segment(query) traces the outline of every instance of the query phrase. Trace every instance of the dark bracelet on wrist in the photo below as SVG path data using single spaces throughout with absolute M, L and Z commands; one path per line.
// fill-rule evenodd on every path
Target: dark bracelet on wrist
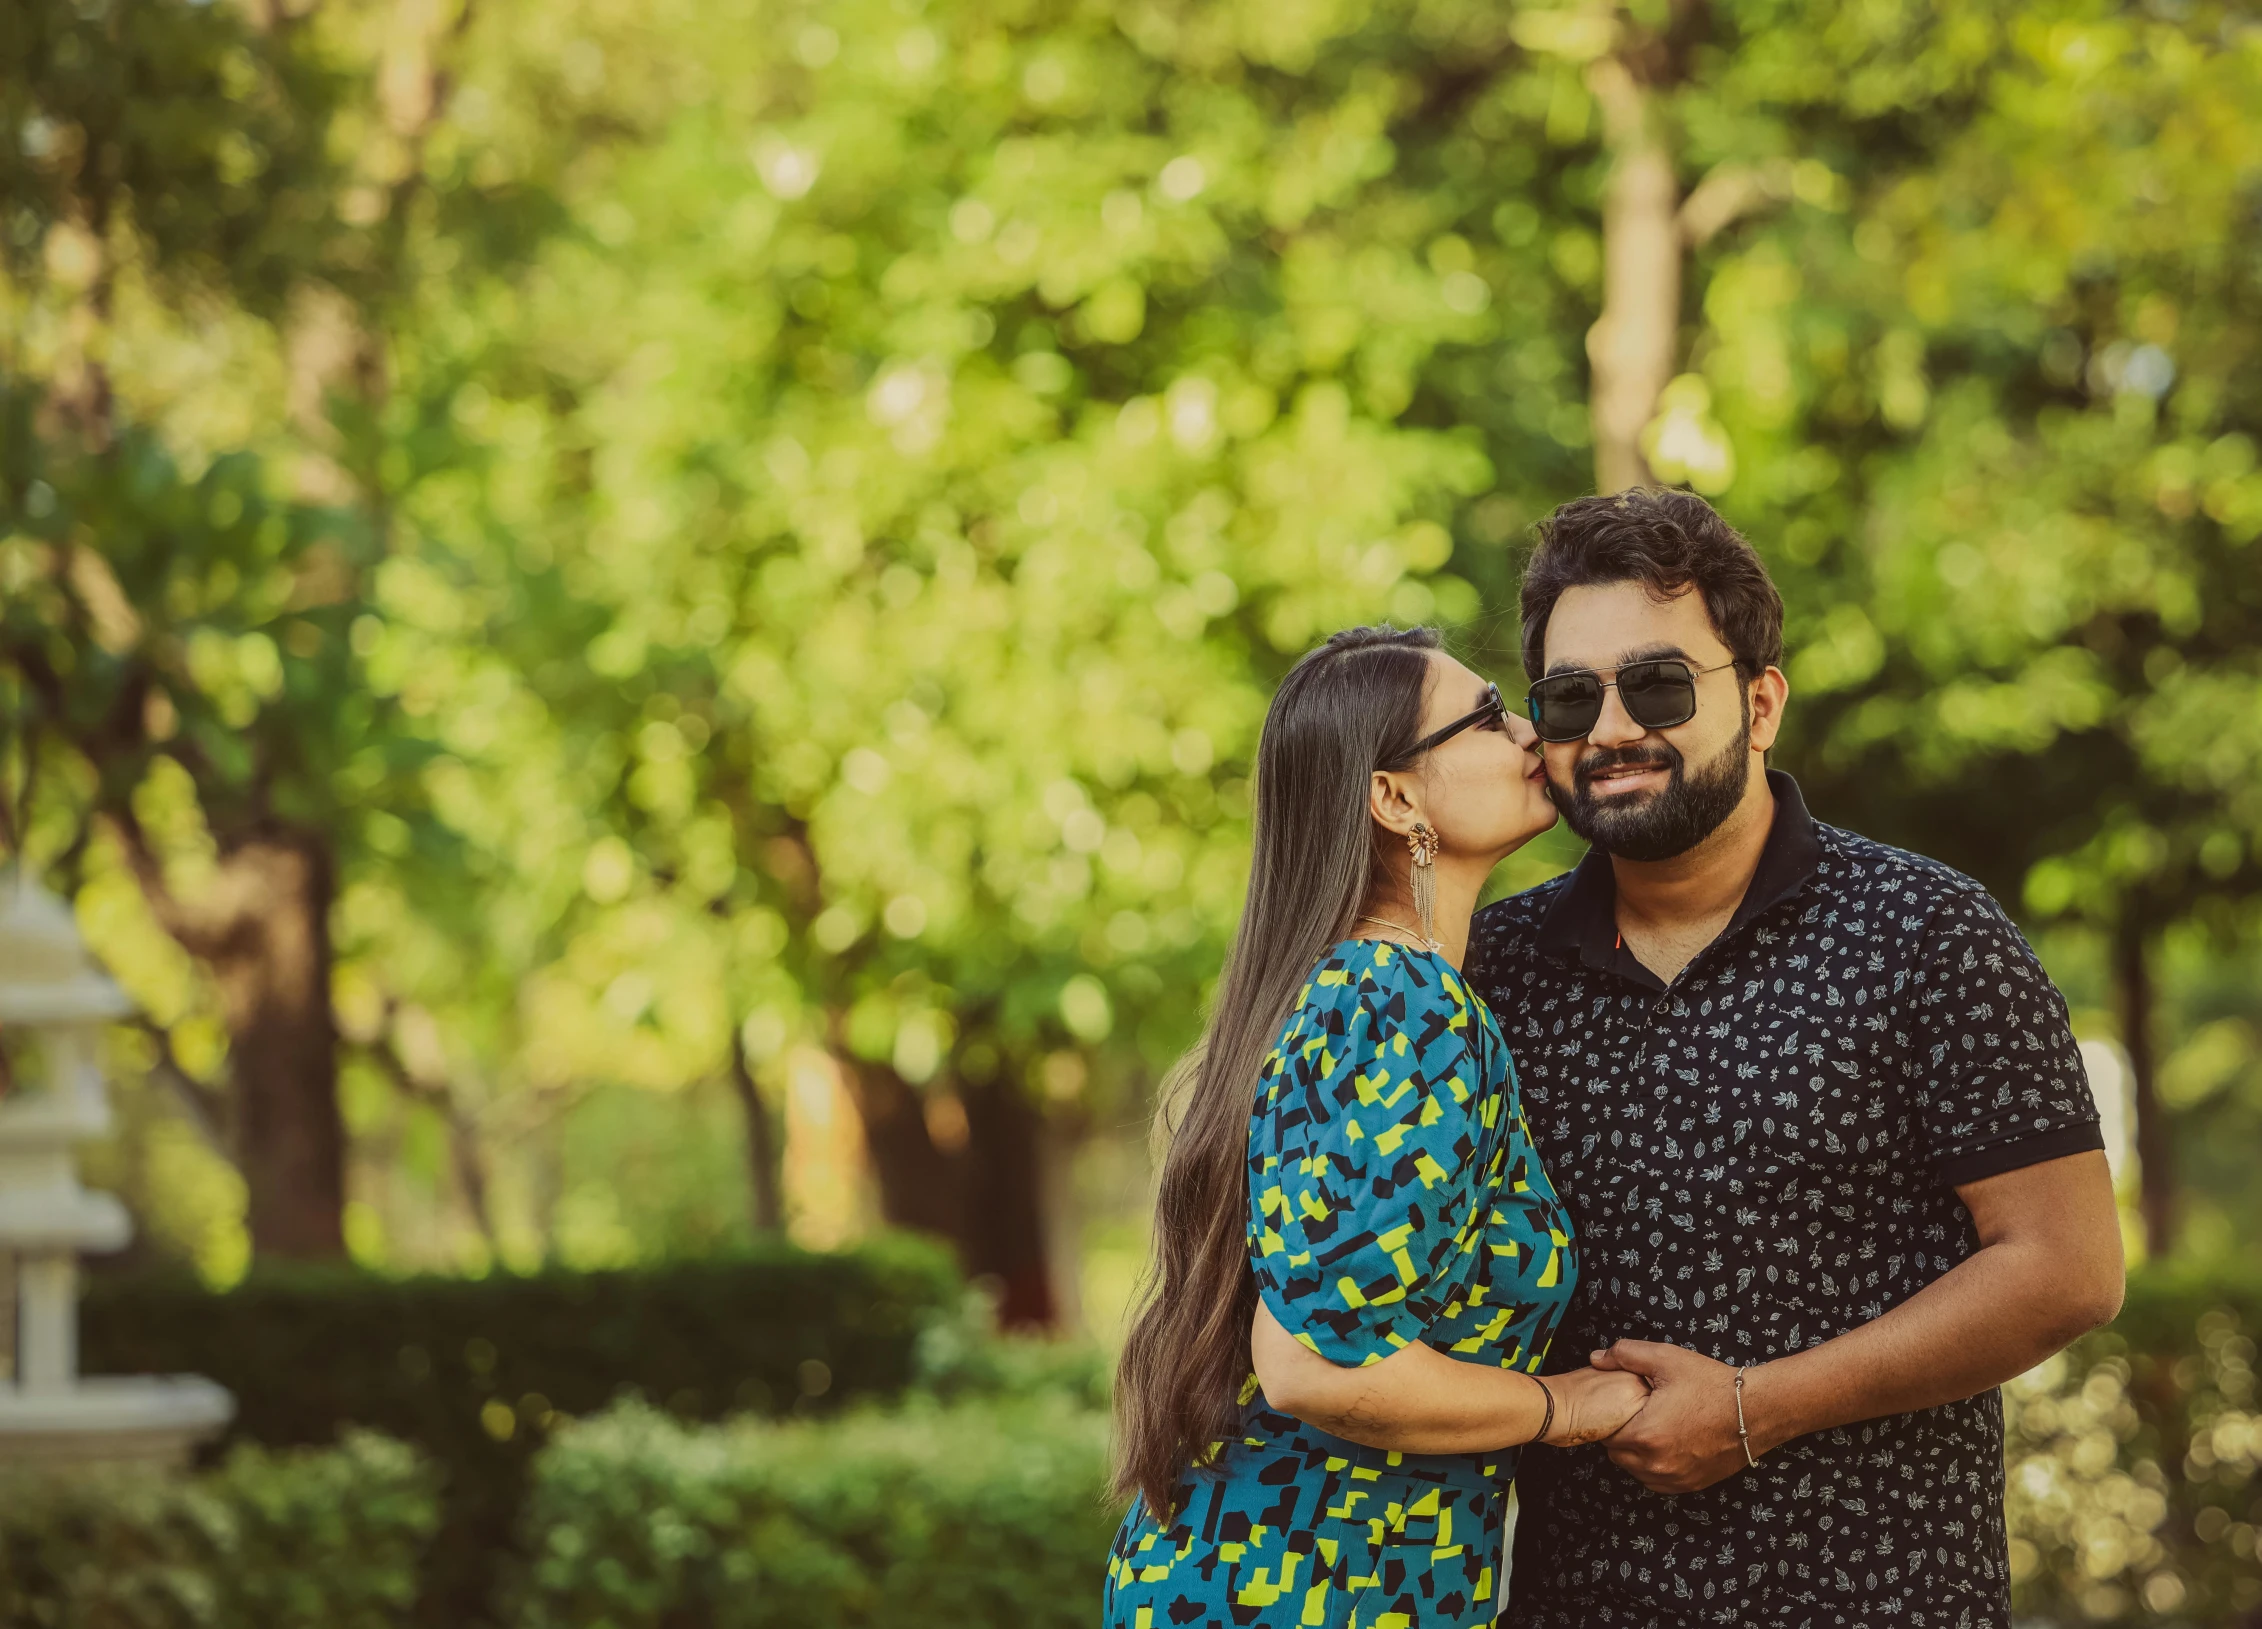
M 1544 1442 L 1548 1432 L 1551 1428 L 1556 1412 L 1556 1401 L 1552 1390 L 1540 1376 L 1535 1374 L 1528 1376 L 1541 1388 L 1545 1401 L 1545 1411 L 1539 1428 L 1532 1439 L 1533 1442 Z

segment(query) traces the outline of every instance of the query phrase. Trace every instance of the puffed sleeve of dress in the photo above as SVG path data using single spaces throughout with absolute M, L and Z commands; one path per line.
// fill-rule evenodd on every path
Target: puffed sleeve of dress
M 1380 941 L 1347 941 L 1319 964 L 1264 1065 L 1249 1138 L 1249 1250 L 1260 1293 L 1281 1325 L 1329 1361 L 1344 1366 L 1369 1365 L 1461 1318 L 1467 1287 L 1477 1271 L 1505 1105 L 1500 1082 L 1484 1080 L 1476 1010 L 1457 973 L 1443 959 Z

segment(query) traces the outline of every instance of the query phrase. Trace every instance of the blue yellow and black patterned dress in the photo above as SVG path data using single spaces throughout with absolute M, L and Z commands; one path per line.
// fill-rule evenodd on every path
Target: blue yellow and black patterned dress
M 1249 1255 L 1261 1295 L 1283 1326 L 1332 1362 L 1358 1367 L 1421 1340 L 1465 1362 L 1534 1371 L 1539 1367 L 1576 1279 L 1570 1222 L 1536 1156 L 1521 1114 L 1512 1066 L 1493 1018 L 1444 958 L 1381 941 L 1344 941 L 1315 969 L 1265 1065 L 1249 1132 Z M 1110 1629 L 1225 1629 L 1229 1626 L 1320 1625 L 1336 1629 L 1455 1629 L 1492 1623 L 1497 1611 L 1502 1509 L 1516 1454 L 1412 1455 L 1360 1447 L 1270 1408 L 1251 1376 L 1238 1434 L 1218 1446 L 1211 1466 L 1189 1471 L 1167 1528 L 1135 1500 L 1110 1553 L 1105 1620 Z

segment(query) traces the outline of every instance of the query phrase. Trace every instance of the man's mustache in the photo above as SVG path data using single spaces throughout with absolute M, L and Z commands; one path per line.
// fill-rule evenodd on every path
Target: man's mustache
M 1681 755 L 1670 746 L 1642 747 L 1598 750 L 1581 759 L 1574 768 L 1574 784 L 1579 791 L 1587 791 L 1593 776 L 1607 770 L 1628 767 L 1673 771 L 1681 767 Z

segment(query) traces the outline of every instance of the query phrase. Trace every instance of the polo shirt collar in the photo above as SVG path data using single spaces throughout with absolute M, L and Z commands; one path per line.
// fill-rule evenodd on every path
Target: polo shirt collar
M 1541 953 L 1576 957 L 1589 967 L 1610 970 L 1656 988 L 1664 987 L 1621 943 L 1615 919 L 1615 879 L 1609 855 L 1592 848 L 1575 869 L 1568 885 L 1557 895 L 1540 926 L 1537 943 Z M 1746 894 L 1716 944 L 1731 937 L 1752 920 L 1802 891 L 1819 867 L 1822 849 L 1817 827 L 1793 778 L 1783 771 L 1766 772 L 1776 808 L 1769 834 Z

